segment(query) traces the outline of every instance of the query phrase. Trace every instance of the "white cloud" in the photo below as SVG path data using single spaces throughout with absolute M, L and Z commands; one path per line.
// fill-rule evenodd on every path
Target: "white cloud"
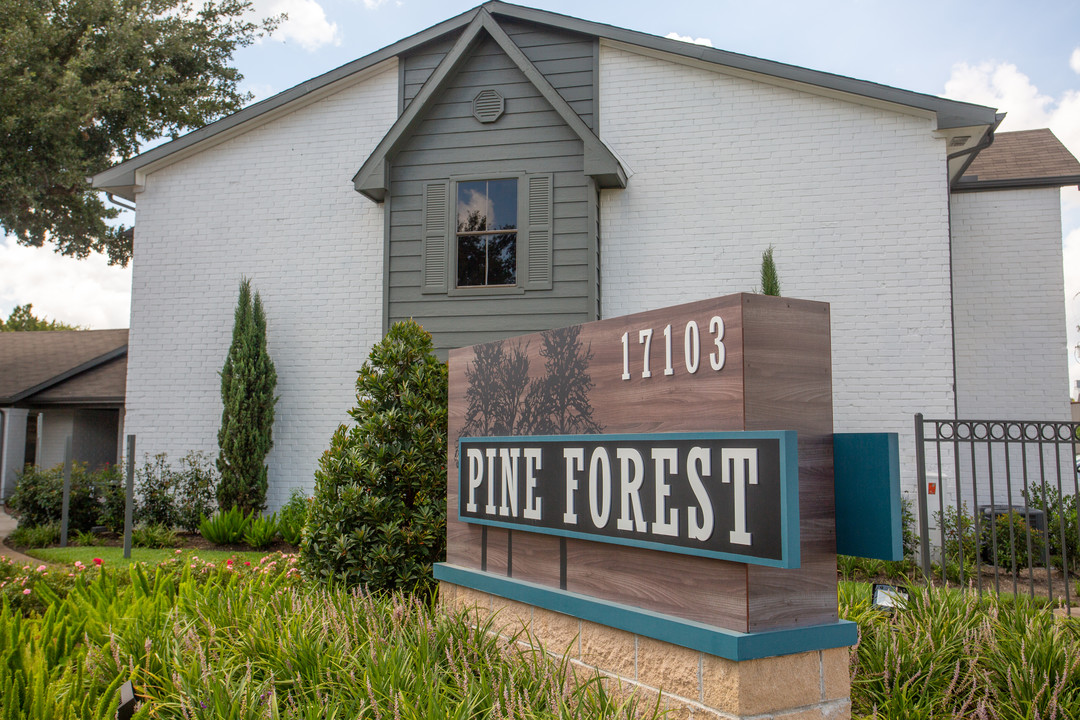
M 1074 72 L 1080 74 L 1080 47 L 1077 47 L 1073 52 L 1070 58 L 1070 66 Z
M 690 36 L 683 36 L 673 31 L 664 36 L 667 38 L 689 43 L 710 47 L 714 47 L 711 39 L 705 38 L 694 38 Z
M 341 34 L 339 26 L 335 23 L 328 21 L 324 8 L 315 0 L 255 0 L 253 11 L 258 17 L 273 16 L 284 13 L 289 16 L 278 28 L 272 37 L 284 42 L 294 41 L 300 44 L 306 51 L 312 52 L 326 45 L 341 45 Z
M 1013 64 L 985 62 L 977 65 L 962 63 L 954 65 L 951 76 L 945 86 L 945 95 L 950 98 L 992 106 L 1008 113 L 1000 129 L 1004 131 L 1011 131 L 1049 127 L 1074 155 L 1080 156 L 1080 90 L 1067 90 L 1058 98 L 1040 93 L 1035 84 Z
M 369 10 L 374 10 L 387 3 L 388 0 L 364 0 L 365 7 Z M 396 3 L 400 6 L 401 4 L 400 2 Z
M 31 303 L 35 315 L 95 329 L 120 328 L 129 326 L 131 269 L 109 266 L 103 256 L 94 254 L 83 261 L 54 253 L 50 246 L 35 248 L 18 245 L 14 237 L 5 237 L 0 245 L 0 310 L 5 320 L 14 306 Z

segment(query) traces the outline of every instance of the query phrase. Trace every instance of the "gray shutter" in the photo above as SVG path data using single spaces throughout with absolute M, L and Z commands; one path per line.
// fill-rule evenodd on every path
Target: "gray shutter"
M 527 224 L 526 253 L 527 257 L 524 284 L 525 290 L 537 290 L 552 289 L 552 279 L 553 230 L 552 229 L 553 203 L 552 175 L 527 175 L 526 180 L 526 210 Z
M 447 293 L 449 260 L 448 182 L 442 182 L 425 183 L 424 188 L 422 223 L 422 248 L 421 293 Z

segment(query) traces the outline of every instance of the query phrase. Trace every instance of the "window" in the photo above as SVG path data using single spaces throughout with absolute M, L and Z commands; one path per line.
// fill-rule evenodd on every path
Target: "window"
M 455 241 L 456 263 L 456 284 L 458 288 L 512 286 L 517 284 L 518 210 L 517 178 L 505 179 L 458 182 L 456 188 L 456 226 Z
M 491 178 L 462 177 L 424 182 L 422 199 L 420 287 L 421 293 L 465 296 L 519 294 L 524 292 L 553 289 L 553 176 L 549 174 L 517 174 Z

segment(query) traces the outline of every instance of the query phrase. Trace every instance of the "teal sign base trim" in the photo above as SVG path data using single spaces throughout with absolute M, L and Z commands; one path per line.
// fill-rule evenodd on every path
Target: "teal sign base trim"
M 902 517 L 898 441 L 898 433 L 836 433 L 833 440 L 835 476 L 835 509 L 837 554 L 891 561 L 903 560 Z
M 752 633 L 742 633 L 520 580 L 491 574 L 445 563 L 434 565 L 434 578 L 444 581 L 571 616 L 735 661 L 739 661 L 851 646 L 858 641 L 858 629 L 855 623 L 843 620 L 830 624 Z

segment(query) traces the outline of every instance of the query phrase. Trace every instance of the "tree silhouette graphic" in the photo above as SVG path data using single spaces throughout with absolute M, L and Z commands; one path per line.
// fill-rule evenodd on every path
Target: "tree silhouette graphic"
M 542 334 L 542 343 L 539 353 L 545 360 L 546 375 L 531 384 L 525 405 L 528 409 L 528 434 L 587 434 L 598 433 L 603 429 L 594 419 L 589 393 L 594 385 L 588 372 L 588 366 L 593 357 L 591 346 L 584 348 L 580 340 L 581 326 L 572 326 L 548 331 Z
M 539 353 L 545 364 L 545 376 L 529 381 L 528 344 L 517 343 L 512 346 L 503 341 L 476 346 L 474 360 L 465 370 L 467 383 L 465 421 L 458 437 L 513 436 L 552 434 L 586 434 L 602 432 L 602 427 L 594 419 L 589 393 L 594 385 L 587 370 L 593 357 L 591 346 L 584 347 L 580 341 L 581 326 L 573 326 L 542 332 Z

